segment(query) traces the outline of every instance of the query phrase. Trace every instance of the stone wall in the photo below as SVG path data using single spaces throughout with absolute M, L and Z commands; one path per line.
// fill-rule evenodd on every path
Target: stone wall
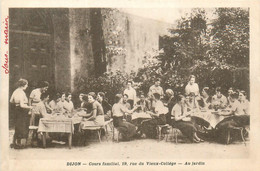
M 159 49 L 159 36 L 165 33 L 169 24 L 164 23 L 150 19 L 145 18 L 126 13 L 118 9 L 102 9 L 103 21 L 103 28 L 106 47 L 107 71 L 114 71 L 118 69 L 126 72 L 137 71 L 143 64 L 144 56 L 153 52 Z
M 89 76 L 93 75 L 95 70 L 93 53 L 92 46 L 92 38 L 90 32 L 91 28 L 90 23 L 90 9 L 69 9 L 69 19 L 70 31 L 69 35 L 70 39 L 70 57 L 71 73 L 70 71 L 71 77 L 71 87 L 72 91 L 74 89 L 74 85 L 75 79 L 79 78 L 84 75 Z
M 142 66 L 145 55 L 155 51 L 159 49 L 159 37 L 166 29 L 165 24 L 157 21 L 136 16 L 124 12 L 117 9 L 104 8 L 100 9 L 69 9 L 69 27 L 70 29 L 69 34 L 70 42 L 69 40 L 70 52 L 70 73 L 71 77 L 70 81 L 71 87 L 73 91 L 78 78 L 85 77 L 91 77 L 100 75 L 104 71 L 114 72 L 119 69 L 120 70 L 129 73 L 132 71 L 136 71 Z M 101 22 L 98 16 L 101 11 Z
M 69 12 L 69 9 L 56 9 L 52 11 L 53 29 L 54 50 L 54 54 L 53 55 L 55 63 L 55 87 L 57 90 L 64 91 L 70 90 L 71 84 L 70 79 L 71 81 L 71 76 L 70 71 L 71 73 L 70 56 L 70 39 L 69 34 L 70 28 L 68 16 Z

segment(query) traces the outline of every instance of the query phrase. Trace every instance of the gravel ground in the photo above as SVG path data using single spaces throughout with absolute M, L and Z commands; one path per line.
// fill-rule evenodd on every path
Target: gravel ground
M 249 142 L 246 143 L 246 145 L 240 142 L 236 142 L 229 145 L 226 145 L 208 142 L 204 142 L 196 144 L 189 143 L 185 143 L 181 142 L 177 144 L 170 138 L 167 142 L 163 140 L 159 142 L 157 140 L 147 139 L 141 139 L 135 140 L 128 142 L 112 142 L 110 137 L 106 140 L 105 138 L 100 144 L 97 140 L 93 139 L 86 146 L 82 147 L 73 147 L 70 150 L 67 145 L 53 144 L 52 146 L 45 149 L 41 148 L 30 148 L 19 150 L 14 149 L 10 149 L 10 159 L 16 159 L 20 160 L 27 159 L 62 159 L 60 160 L 69 159 L 82 159 L 82 157 L 89 160 L 93 159 L 131 159 L 135 160 L 142 159 L 182 159 L 197 158 L 206 159 L 210 158 L 223 159 L 223 158 L 230 159 L 241 159 L 249 157 Z M 11 142 L 14 131 L 10 129 L 10 142 Z

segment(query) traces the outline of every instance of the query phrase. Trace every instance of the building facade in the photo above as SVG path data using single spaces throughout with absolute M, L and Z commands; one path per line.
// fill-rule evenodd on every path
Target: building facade
M 24 78 L 28 80 L 31 88 L 36 87 L 38 82 L 42 80 L 49 81 L 53 90 L 66 91 L 73 91 L 75 86 L 75 81 L 82 75 L 89 77 L 96 77 L 106 72 L 113 72 L 119 69 L 125 72 L 137 71 L 142 66 L 145 54 L 159 50 L 159 36 L 166 32 L 169 25 L 161 22 L 132 15 L 116 9 L 104 8 L 89 8 L 79 9 L 69 8 L 49 9 L 9 8 L 10 24 L 10 93 L 15 89 L 15 83 L 20 78 Z

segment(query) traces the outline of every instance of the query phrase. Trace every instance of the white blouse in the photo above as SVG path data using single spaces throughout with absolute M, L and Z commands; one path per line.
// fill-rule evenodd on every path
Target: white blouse
M 20 89 L 22 88 L 17 88 L 13 93 L 10 99 L 10 103 L 18 104 L 22 103 L 24 104 L 28 104 L 28 98 L 27 98 L 25 93 L 24 90 Z
M 67 100 L 64 104 L 64 107 L 67 111 L 72 112 L 74 108 L 74 105 L 72 101 L 67 102 Z
M 38 89 L 35 89 L 31 92 L 30 97 L 31 100 L 32 98 L 32 102 L 33 104 L 36 103 L 40 102 L 42 100 L 40 98 L 42 93 L 40 89 L 41 88 L 36 88 Z
M 126 111 L 127 111 L 126 107 L 122 104 L 121 103 L 117 103 L 113 105 L 112 110 L 113 116 L 119 117 L 123 116 Z
M 192 85 L 189 83 L 188 83 L 185 88 L 185 94 L 188 95 L 191 93 L 194 93 L 195 95 L 199 95 L 199 87 L 197 83 L 193 83 L 193 85 Z

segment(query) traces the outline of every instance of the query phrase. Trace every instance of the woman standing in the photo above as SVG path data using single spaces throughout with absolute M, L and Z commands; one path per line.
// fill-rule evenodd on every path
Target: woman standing
M 123 104 L 122 96 L 121 94 L 117 94 L 115 98 L 115 103 L 112 108 L 113 119 L 113 123 L 114 125 L 122 135 L 123 140 L 127 141 L 131 139 L 135 134 L 136 136 L 136 129 L 134 125 L 130 123 L 123 120 L 123 115 L 124 117 L 125 113 L 133 113 L 134 110 L 136 110 L 135 106 L 132 110 L 128 110 Z
M 191 94 L 192 93 L 196 94 L 195 95 L 196 98 L 199 94 L 199 87 L 197 83 L 195 83 L 195 78 L 197 78 L 193 75 L 192 74 L 189 78 L 189 81 L 185 88 L 185 93 L 187 96 Z
M 28 99 L 24 91 L 28 86 L 28 81 L 24 79 L 20 79 L 18 82 L 18 87 L 13 93 L 10 100 L 10 103 L 14 104 L 15 120 L 15 131 L 13 140 L 13 144 L 14 148 L 25 148 L 26 142 L 27 137 L 28 139 L 29 127 L 29 122 L 30 118 L 28 114 L 29 110 L 33 108 L 30 106 L 28 106 Z
M 47 81 L 43 81 L 39 82 L 39 88 L 34 89 L 31 93 L 29 97 L 29 106 L 33 106 L 35 107 L 41 100 L 40 98 L 42 93 L 44 93 L 48 90 L 49 84 Z M 40 114 L 38 113 L 36 113 L 32 111 L 31 114 L 30 125 L 38 126 L 37 124 L 39 120 Z M 50 107 L 46 104 L 48 103 L 44 104 L 48 107 Z
M 174 124 L 174 128 L 175 127 L 181 130 L 181 132 L 185 135 L 193 142 L 198 142 L 203 141 L 197 135 L 198 129 L 198 125 L 194 124 L 196 123 L 191 122 L 191 116 L 190 118 L 188 111 L 187 113 L 187 108 L 185 105 L 185 97 L 181 95 L 178 95 L 176 101 L 177 99 L 177 102 L 175 106 L 173 108 L 171 113 L 175 120 Z

